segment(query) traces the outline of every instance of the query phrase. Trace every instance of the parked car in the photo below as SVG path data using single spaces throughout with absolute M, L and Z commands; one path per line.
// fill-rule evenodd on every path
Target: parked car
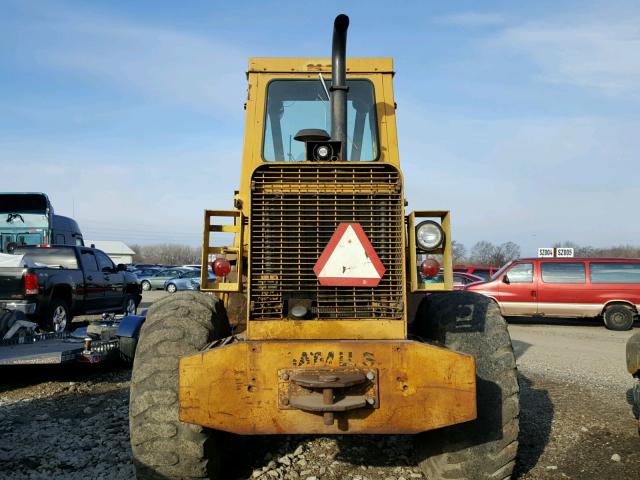
M 46 328 L 56 331 L 69 329 L 73 315 L 110 312 L 134 313 L 141 299 L 140 288 L 134 275 L 128 272 L 123 264 L 115 265 L 105 253 L 94 248 L 56 245 L 44 247 L 20 247 L 15 250 L 13 255 L 2 255 L 3 261 L 0 267 L 0 309 L 17 310 L 35 318 Z
M 492 275 L 500 269 L 494 267 L 472 266 L 457 266 L 453 268 L 454 272 L 471 274 L 480 277 L 484 280 L 489 280 Z
M 478 276 L 461 272 L 453 272 L 453 284 L 454 290 L 463 290 L 466 286 L 475 283 L 482 282 L 485 280 Z M 423 279 L 423 281 L 430 283 L 444 283 L 444 273 L 440 272 L 439 274 L 433 277 Z
M 180 278 L 187 272 L 200 272 L 193 269 L 183 268 L 171 268 L 167 269 L 161 270 L 152 275 L 143 279 L 140 283 L 142 290 L 147 291 L 155 289 L 165 289 L 165 281 L 176 278 Z
M 156 264 L 146 264 L 140 263 L 138 264 L 132 264 L 132 266 L 136 269 L 156 268 L 160 268 L 162 267 Z
M 149 277 L 157 273 L 162 270 L 162 269 L 154 267 L 147 267 L 145 268 L 137 269 L 131 272 L 135 274 L 139 281 L 140 281 L 145 278 Z
M 191 272 L 187 272 L 181 277 L 168 280 L 165 283 L 165 290 L 170 293 L 175 293 L 176 291 L 187 290 L 199 290 L 200 286 L 200 277 L 201 273 L 200 270 L 195 270 Z M 208 279 L 211 281 L 215 280 L 216 276 L 209 271 Z
M 590 317 L 602 316 L 606 327 L 612 330 L 627 330 L 631 328 L 640 308 L 640 259 L 570 258 L 530 258 L 510 262 L 503 267 L 486 282 L 470 285 L 465 289 L 486 295 L 496 300 L 504 316 Z

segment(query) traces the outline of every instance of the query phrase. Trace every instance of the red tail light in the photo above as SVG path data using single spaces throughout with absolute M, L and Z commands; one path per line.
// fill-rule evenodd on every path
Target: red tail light
M 231 268 L 230 262 L 224 258 L 216 258 L 211 265 L 216 277 L 224 277 L 230 272 Z
M 38 294 L 39 285 L 38 282 L 38 277 L 35 273 L 26 272 L 24 279 L 24 295 L 34 295 Z
M 425 277 L 432 277 L 438 274 L 440 270 L 440 264 L 434 259 L 429 258 L 423 261 L 421 265 L 420 269 L 422 273 Z

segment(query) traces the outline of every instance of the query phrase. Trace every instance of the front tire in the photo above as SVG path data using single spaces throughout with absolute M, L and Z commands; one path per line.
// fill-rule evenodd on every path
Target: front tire
M 616 331 L 624 331 L 629 330 L 633 327 L 634 313 L 629 306 L 619 304 L 608 306 L 604 311 L 603 315 L 605 327 L 608 329 Z
M 210 478 L 222 480 L 219 436 L 218 432 L 182 422 L 178 418 L 178 363 L 181 356 L 196 353 L 211 341 L 229 335 L 229 326 L 223 305 L 215 297 L 197 292 L 181 292 L 156 302 L 150 307 L 140 333 L 132 373 L 129 416 L 131 444 L 138 480 L 165 479 L 189 479 Z
M 177 288 L 175 284 L 171 283 L 167 285 L 166 290 L 169 293 L 175 293 L 177 290 Z
M 145 280 L 141 282 L 141 287 L 143 291 L 150 291 L 151 289 L 151 283 Z
M 433 294 L 423 300 L 418 310 L 415 325 L 415 333 L 426 340 L 432 341 L 456 351 L 473 355 L 476 359 L 477 391 L 477 406 L 478 416 L 476 420 L 416 435 L 416 450 L 420 467 L 428 478 L 465 479 L 509 479 L 514 468 L 518 446 L 519 420 L 519 391 L 515 358 L 506 323 L 494 301 L 481 295 L 470 292 L 453 292 L 442 294 Z

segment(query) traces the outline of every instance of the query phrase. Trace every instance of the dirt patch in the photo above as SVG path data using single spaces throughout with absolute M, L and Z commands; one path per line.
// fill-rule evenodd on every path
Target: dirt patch
M 532 376 L 527 378 L 521 375 L 521 426 L 519 454 L 515 478 L 527 479 L 571 478 L 576 479 L 640 479 L 640 440 L 630 406 L 622 398 L 572 383 L 559 383 Z M 619 462 L 615 460 L 614 454 L 619 456 Z
M 56 479 L 130 479 L 133 475 L 128 437 L 128 370 L 114 370 L 60 367 L 52 369 L 14 369 L 6 375 L 0 394 L 0 410 L 4 416 L 0 431 L 0 479 Z M 521 429 L 519 454 L 515 478 L 526 480 L 569 478 L 593 480 L 607 478 L 640 479 L 640 452 L 636 426 L 628 406 L 618 398 L 574 384 L 549 381 L 537 376 L 521 375 Z M 423 478 L 412 455 L 411 436 L 339 436 L 333 437 L 299 436 L 238 437 L 229 434 L 225 439 L 234 460 L 227 470 L 227 478 L 302 479 L 384 479 L 404 480 Z M 620 461 L 610 460 L 614 454 L 620 456 Z

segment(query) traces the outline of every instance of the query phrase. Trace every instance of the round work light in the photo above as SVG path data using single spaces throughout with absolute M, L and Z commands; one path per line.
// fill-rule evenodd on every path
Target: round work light
M 440 248 L 444 242 L 444 233 L 441 226 L 437 223 L 431 220 L 427 220 L 420 223 L 416 228 L 416 241 L 419 248 L 426 251 L 431 251 Z

